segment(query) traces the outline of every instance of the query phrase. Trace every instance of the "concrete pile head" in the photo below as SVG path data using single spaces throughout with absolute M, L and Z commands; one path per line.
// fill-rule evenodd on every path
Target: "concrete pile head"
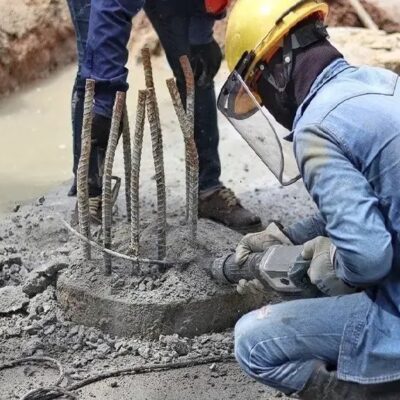
M 227 251 L 232 251 L 241 236 L 222 226 L 209 221 L 198 221 L 198 188 L 199 162 L 194 136 L 194 101 L 195 89 L 193 72 L 188 58 L 184 56 L 180 60 L 186 83 L 186 93 L 180 93 L 173 79 L 168 80 L 167 84 L 183 135 L 185 154 L 186 180 L 186 222 L 182 221 L 178 215 L 171 215 L 167 226 L 166 194 L 162 131 L 149 49 L 142 49 L 142 58 L 147 89 L 139 91 L 135 128 L 131 145 L 129 123 L 126 114 L 125 93 L 117 93 L 112 120 L 103 176 L 103 209 L 102 222 L 104 273 L 99 273 L 98 260 L 86 258 L 61 275 L 57 285 L 58 298 L 66 313 L 74 322 L 89 326 L 96 326 L 109 333 L 120 336 L 140 336 L 156 338 L 161 334 L 179 334 L 185 336 L 193 336 L 229 328 L 244 313 L 264 302 L 262 296 L 247 295 L 243 297 L 237 294 L 234 288 L 214 282 L 208 273 L 209 267 L 214 259 Z M 156 207 L 156 218 L 140 233 L 139 192 L 139 183 L 145 120 L 146 115 L 149 124 L 155 172 L 157 202 Z M 111 181 L 113 165 L 121 124 L 123 128 L 124 155 L 125 175 L 127 212 L 130 223 L 112 216 L 112 198 Z M 157 253 L 157 259 L 154 263 L 139 256 Z M 93 101 L 93 94 L 89 91 L 87 103 L 87 118 L 91 117 L 89 100 Z M 80 231 L 90 241 L 90 229 Z M 119 255 L 110 265 L 112 255 Z M 86 193 L 80 185 L 82 199 Z M 90 129 L 86 137 L 90 145 Z M 182 98 L 186 98 L 186 104 L 182 104 Z M 89 244 L 85 241 L 86 251 Z M 88 120 L 85 126 L 91 126 Z

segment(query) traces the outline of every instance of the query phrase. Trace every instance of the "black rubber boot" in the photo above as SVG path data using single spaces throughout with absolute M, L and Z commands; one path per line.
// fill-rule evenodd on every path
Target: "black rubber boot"
M 376 385 L 362 385 L 355 383 L 338 380 L 336 371 L 329 371 L 323 362 L 316 368 L 305 388 L 297 396 L 302 400 L 396 400 L 400 399 L 400 383 L 396 381 L 388 383 Z

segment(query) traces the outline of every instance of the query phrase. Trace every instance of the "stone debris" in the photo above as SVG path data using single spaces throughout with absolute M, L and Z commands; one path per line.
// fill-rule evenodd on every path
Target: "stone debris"
M 31 297 L 37 294 L 42 292 L 51 284 L 55 281 L 57 273 L 64 269 L 68 267 L 68 263 L 60 259 L 58 260 L 43 264 L 31 272 L 29 274 L 26 280 L 23 285 L 22 289 L 24 293 Z
M 9 286 L 0 289 L 0 315 L 14 312 L 19 311 L 25 307 L 29 303 L 29 299 L 23 291 L 21 287 Z

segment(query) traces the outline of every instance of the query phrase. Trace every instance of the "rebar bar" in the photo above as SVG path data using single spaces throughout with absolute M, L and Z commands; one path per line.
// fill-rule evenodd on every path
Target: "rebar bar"
M 90 240 L 91 235 L 90 230 L 89 196 L 88 181 L 89 167 L 91 148 L 91 136 L 93 107 L 93 103 L 95 84 L 95 80 L 87 79 L 85 87 L 84 109 L 81 139 L 81 152 L 78 166 L 77 177 L 77 190 L 78 212 L 78 218 L 80 231 L 83 236 Z M 84 255 L 87 260 L 90 260 L 91 256 L 91 251 L 90 244 L 83 242 Z
M 193 71 L 189 60 L 187 56 L 182 56 L 180 59 L 180 63 L 184 74 L 186 85 L 186 116 L 187 122 L 186 137 L 186 157 L 188 158 L 189 170 L 188 177 L 189 197 L 190 201 L 188 205 L 188 218 L 190 226 L 192 240 L 195 241 L 197 236 L 198 212 L 199 173 L 199 162 L 197 149 L 194 136 L 194 123 L 195 101 L 195 84 Z
M 156 98 L 154 88 L 150 88 L 147 93 L 146 104 L 148 119 L 150 127 L 154 163 L 155 169 L 155 176 L 157 192 L 157 215 L 158 223 L 157 236 L 158 258 L 163 260 L 166 256 L 166 197 L 165 176 L 164 169 L 163 148 L 161 126 L 158 107 Z
M 199 171 L 199 162 L 196 144 L 194 137 L 194 106 L 195 88 L 193 72 L 187 56 L 182 56 L 180 59 L 181 66 L 185 77 L 186 85 L 186 109 L 183 104 L 176 84 L 174 79 L 167 80 L 167 84 L 184 138 L 185 148 L 186 182 L 186 214 L 190 227 L 191 237 L 194 242 L 197 236 L 198 210 Z
M 139 252 L 140 228 L 139 192 L 139 182 L 142 152 L 144 127 L 146 110 L 146 106 L 147 90 L 140 90 L 138 93 L 138 98 L 136 120 L 132 152 L 131 189 L 131 199 L 132 203 L 131 212 L 131 249 L 134 256 L 138 258 Z
M 189 145 L 188 140 L 188 135 L 185 133 L 188 129 L 188 121 L 184 107 L 181 100 L 180 94 L 178 89 L 174 77 L 166 81 L 167 86 L 169 90 L 173 105 L 183 134 L 185 149 L 185 170 L 186 180 L 185 184 L 186 190 L 186 220 L 189 221 L 189 207 L 191 202 L 190 197 L 190 184 L 191 168 L 189 155 L 188 148 Z
M 123 128 L 122 132 L 123 146 L 124 170 L 125 178 L 125 190 L 126 208 L 128 224 L 131 220 L 131 170 L 132 166 L 131 153 L 131 138 L 130 131 L 129 120 L 126 103 L 125 104 L 123 115 Z
M 142 62 L 144 69 L 146 88 L 149 89 L 154 88 L 153 72 L 152 71 L 151 56 L 150 49 L 146 47 L 141 50 Z
M 113 204 L 112 199 L 112 171 L 116 149 L 118 143 L 119 133 L 125 102 L 125 93 L 117 91 L 115 100 L 109 137 L 105 160 L 103 178 L 102 201 L 102 220 L 103 242 L 103 247 L 110 250 L 112 240 L 111 236 L 112 218 L 112 208 Z M 110 254 L 104 252 L 104 268 L 106 276 L 111 274 L 112 262 Z
M 72 228 L 70 224 L 61 218 L 60 219 L 61 221 L 66 228 L 73 234 L 82 240 L 82 241 L 89 242 L 94 249 L 104 253 L 108 253 L 110 256 L 122 259 L 133 262 L 145 264 L 150 264 L 159 265 L 165 267 L 171 267 L 176 266 L 182 264 L 182 262 L 178 260 L 160 260 L 144 258 L 133 257 L 114 251 L 105 248 L 101 246 L 97 243 L 93 241 L 90 241 L 73 228 Z

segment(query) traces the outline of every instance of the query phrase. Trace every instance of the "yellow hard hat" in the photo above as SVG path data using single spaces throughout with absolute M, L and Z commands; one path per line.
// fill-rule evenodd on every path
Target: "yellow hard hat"
M 291 29 L 304 20 L 315 14 L 321 14 L 322 18 L 326 18 L 329 8 L 325 2 L 318 0 L 238 0 L 232 10 L 228 21 L 226 37 L 226 59 L 230 70 L 233 71 L 238 63 L 246 52 L 253 52 L 255 56 L 244 78 L 251 77 L 253 69 L 261 59 L 265 60 L 271 58 L 278 48 L 283 38 L 288 34 Z

